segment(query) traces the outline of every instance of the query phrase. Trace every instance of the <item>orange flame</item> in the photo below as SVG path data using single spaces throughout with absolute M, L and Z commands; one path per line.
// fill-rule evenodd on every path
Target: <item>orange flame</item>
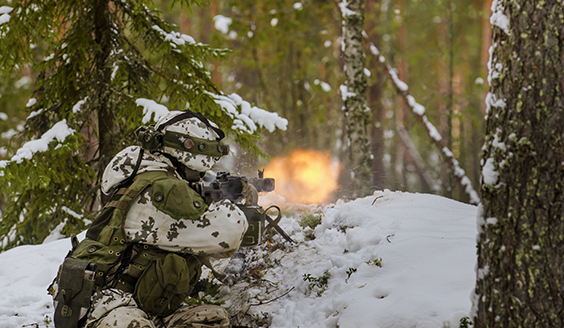
M 322 152 L 310 150 L 303 150 L 297 149 L 285 157 L 276 157 L 265 167 L 265 177 L 273 177 L 276 183 L 275 192 L 280 195 L 286 198 L 287 201 L 293 203 L 323 203 L 329 201 L 332 192 L 338 188 L 338 178 L 341 167 L 340 163 L 336 160 L 331 160 L 329 152 Z

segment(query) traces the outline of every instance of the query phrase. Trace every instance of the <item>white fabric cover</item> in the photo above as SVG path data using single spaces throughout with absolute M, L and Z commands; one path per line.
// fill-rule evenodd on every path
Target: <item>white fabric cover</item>
M 125 219 L 124 227 L 128 240 L 156 246 L 164 250 L 175 252 L 211 255 L 215 257 L 230 257 L 238 248 L 249 225 L 243 212 L 229 200 L 223 200 L 211 204 L 206 212 L 198 218 L 182 219 L 176 219 L 160 211 L 152 205 L 151 188 L 149 188 L 135 199 Z M 133 146 L 123 150 L 115 156 L 106 168 L 103 175 L 102 188 L 103 192 L 107 194 L 114 190 L 117 185 L 131 175 L 139 155 L 139 147 Z M 138 174 L 150 171 L 165 171 L 174 170 L 170 161 L 161 155 L 145 151 L 141 164 L 138 170 Z

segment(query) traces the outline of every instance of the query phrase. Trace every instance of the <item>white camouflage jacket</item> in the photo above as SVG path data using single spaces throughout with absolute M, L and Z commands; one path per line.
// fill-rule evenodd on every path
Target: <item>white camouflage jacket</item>
M 124 224 L 124 228 L 128 241 L 137 242 L 156 246 L 167 251 L 200 255 L 210 255 L 216 257 L 229 257 L 237 250 L 248 227 L 248 223 L 245 216 L 241 210 L 229 200 L 223 200 L 212 203 L 206 211 L 200 217 L 188 218 L 175 218 L 157 209 L 153 204 L 151 186 L 134 200 L 127 214 Z M 132 146 L 123 150 L 115 156 L 106 168 L 103 175 L 102 191 L 107 194 L 111 193 L 114 189 L 132 173 L 140 152 L 140 147 Z M 171 162 L 165 157 L 157 153 L 144 152 L 137 174 L 152 171 L 170 171 L 173 167 Z M 171 195 L 167 197 L 179 197 L 179 203 L 182 195 Z

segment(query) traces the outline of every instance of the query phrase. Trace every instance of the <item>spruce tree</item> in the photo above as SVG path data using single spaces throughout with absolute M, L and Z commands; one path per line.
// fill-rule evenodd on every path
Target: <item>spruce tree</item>
M 42 242 L 54 229 L 66 235 L 81 231 L 87 226 L 98 206 L 100 176 L 109 160 L 121 149 L 134 143 L 134 131 L 138 126 L 151 123 L 164 109 L 175 110 L 189 109 L 202 113 L 223 128 L 242 146 L 260 152 L 252 143 L 262 128 L 285 128 L 286 121 L 275 115 L 271 120 L 264 120 L 265 112 L 238 98 L 225 96 L 212 81 L 205 65 L 207 61 L 224 57 L 228 51 L 215 49 L 178 32 L 175 25 L 163 20 L 153 1 L 143 0 L 116 1 L 102 0 L 62 0 L 58 1 L 24 0 L 2 7 L 8 16 L 4 16 L 0 28 L 0 71 L 5 77 L 28 68 L 34 72 L 34 89 L 30 100 L 21 106 L 27 115 L 23 136 L 28 141 L 7 161 L 0 162 L 1 185 L 9 203 L 0 223 L 0 239 L 2 249 L 24 244 Z M 184 6 L 205 5 L 206 0 L 180 0 Z

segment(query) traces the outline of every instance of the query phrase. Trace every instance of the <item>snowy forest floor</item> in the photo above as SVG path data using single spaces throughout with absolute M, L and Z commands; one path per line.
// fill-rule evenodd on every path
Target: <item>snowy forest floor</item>
M 237 258 L 215 261 L 216 269 L 237 273 L 237 280 L 229 284 L 217 284 L 208 271 L 204 271 L 203 278 L 209 277 L 208 291 L 200 293 L 194 301 L 219 303 L 228 309 L 235 327 L 334 327 L 345 328 L 372 327 L 376 328 L 409 327 L 425 328 L 458 327 L 461 319 L 468 316 L 471 308 L 470 296 L 475 283 L 476 243 L 476 207 L 434 195 L 384 191 L 376 191 L 372 196 L 345 202 L 340 200 L 335 204 L 310 206 L 286 204 L 273 193 L 260 199 L 262 204 L 275 202 L 283 208 L 285 215 L 279 225 L 298 243 L 292 246 L 278 235 L 272 236 L 268 242 L 259 246 L 242 249 Z M 70 246 L 69 238 L 32 246 L 21 246 L 0 254 L 0 328 L 25 327 L 52 327 L 52 301 L 46 290 Z M 299 226 L 302 220 L 308 220 L 315 229 Z

